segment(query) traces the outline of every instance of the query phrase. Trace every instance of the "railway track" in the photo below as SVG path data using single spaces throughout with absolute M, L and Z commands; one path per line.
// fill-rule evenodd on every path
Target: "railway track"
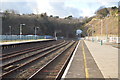
M 10 55 L 16 54 L 16 53 L 25 52 L 25 51 L 34 50 L 36 49 L 36 50 L 41 48 L 41 49 L 53 45 L 53 44 L 57 44 L 64 41 L 52 41 L 52 42 L 46 42 L 45 44 L 38 43 L 36 45 L 27 45 L 25 49 L 21 49 L 16 51 L 16 48 L 9 52 L 7 52 L 7 49 L 2 51 L 2 55 L 0 55 L 1 58 L 0 59 L 2 58 L 3 59 L 4 57 L 10 56 Z M 28 47 L 28 46 L 33 46 L 33 47 Z M 18 48 L 21 48 L 21 47 L 18 47 Z M 27 47 L 28 47 L 28 48 Z
M 59 54 L 51 60 L 45 65 L 41 68 L 35 73 L 26 80 L 32 80 L 36 79 L 43 80 L 60 80 L 63 73 L 72 55 L 72 53 L 74 50 L 77 44 L 77 41 L 75 44 L 75 42 L 70 44 L 65 48 L 64 49 L 60 54 Z
M 3 64 L 1 65 L 3 66 L 14 62 L 19 60 L 20 59 L 26 58 L 31 56 L 32 58 L 32 56 L 41 52 L 47 51 L 48 50 L 56 46 L 58 46 L 62 43 L 57 44 L 55 46 L 55 44 L 51 46 L 50 44 L 49 46 L 45 45 L 47 46 L 43 48 L 45 49 L 38 48 L 40 49 L 37 48 L 32 50 L 28 50 L 23 52 L 18 53 L 5 57 L 4 57 L 1 59 Z M 36 52 L 35 54 L 35 50 L 36 51 L 38 52 Z M 38 51 L 37 50 L 40 50 Z M 33 52 L 33 53 L 32 54 L 32 52 Z M 21 55 L 23 56 L 20 56 Z M 5 64 L 5 62 L 6 62 L 6 63 Z
M 16 53 L 16 55 L 15 56 L 11 55 L 13 56 L 9 56 L 6 58 L 4 59 L 3 57 L 2 64 L 3 62 L 2 66 L 1 65 L 0 67 L 2 67 L 3 70 L 3 74 L 5 72 L 4 69 L 5 69 L 9 68 L 7 69 L 14 67 L 13 65 L 18 66 L 23 63 L 31 59 L 36 57 L 37 56 L 42 55 L 38 53 L 42 53 L 47 51 L 62 44 L 64 43 L 63 41 L 63 43 L 59 43 L 59 44 L 48 47 L 40 50 L 36 52 L 27 53 L 26 54 L 26 50 L 24 53 Z M 18 55 L 20 54 L 23 56 Z M 28 51 L 30 52 L 32 50 Z
M 9 78 L 15 78 L 15 76 L 17 75 L 13 76 L 14 74 L 18 74 L 22 72 L 24 72 L 24 70 L 28 68 L 32 65 L 39 61 L 43 60 L 45 57 L 49 56 L 54 53 L 58 51 L 60 49 L 68 45 L 69 44 L 71 43 L 69 42 L 64 42 L 60 43 L 56 45 L 55 45 L 42 49 L 39 51 L 31 55 L 29 53 L 29 56 L 23 58 L 15 61 L 11 62 L 8 63 L 3 65 L 4 66 L 0 66 L 3 68 L 3 74 L 0 76 L 4 78 L 2 79 Z M 8 57 L 7 59 L 6 57 L 6 60 L 10 58 L 12 57 Z M 4 70 L 7 69 L 7 71 Z
M 44 49 L 41 49 L 41 47 L 39 48 L 29 50 L 11 55 L 10 56 L 4 57 L 2 58 L 2 65 L 7 65 L 9 63 L 9 64 L 22 59 L 23 60 L 23 58 L 30 57 L 31 56 L 32 57 L 33 55 L 40 53 L 40 52 L 43 52 L 48 50 L 54 47 L 61 45 L 61 44 L 65 42 L 59 43 L 59 44 L 57 43 L 57 45 L 53 45 L 52 47 L 51 45 L 48 46 L 47 45 L 45 47 L 43 47 Z M 34 51 L 37 51 L 36 53 Z M 38 51 L 37 50 L 38 50 Z

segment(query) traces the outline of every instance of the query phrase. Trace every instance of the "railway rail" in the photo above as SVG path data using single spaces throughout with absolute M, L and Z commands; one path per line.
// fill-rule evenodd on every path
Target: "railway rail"
M 70 59 L 75 48 L 77 44 L 78 43 L 73 42 L 75 43 L 73 43 L 69 45 L 59 54 L 51 60 L 45 65 L 41 68 L 35 73 L 26 80 L 32 80 L 36 79 L 43 80 L 60 80 L 63 73 Z
M 46 47 L 47 48 L 41 49 L 39 51 L 35 52 L 32 53 L 32 52 L 30 52 L 30 51 L 32 51 L 31 49 L 30 51 L 29 50 L 21 53 L 17 53 L 15 55 L 10 55 L 10 56 L 8 56 L 2 59 L 2 62 L 3 64 L 0 67 L 2 67 L 4 73 L 4 69 L 9 68 L 10 67 L 11 68 L 10 66 L 12 65 L 14 67 L 13 64 L 14 64 L 16 67 L 18 63 L 20 65 L 20 62 L 24 60 L 25 63 L 29 57 L 30 58 L 29 61 L 32 57 L 34 58 L 33 56 L 35 56 L 35 57 L 38 56 L 38 54 L 40 55 L 39 53 L 47 51 L 62 44 L 62 43 L 57 44 L 52 46 L 54 46 Z M 21 54 L 22 56 L 20 56 Z M 29 53 L 28 52 L 29 51 Z M 37 50 L 38 50 L 38 49 Z
M 48 42 L 35 42 L 35 43 L 25 43 L 25 44 L 13 44 L 13 45 L 6 45 L 1 47 L 2 48 L 2 55 L 0 55 L 0 57 L 4 57 L 12 54 L 12 55 L 17 53 L 22 52 L 28 50 L 37 48 L 37 47 L 40 48 L 41 47 L 41 48 L 44 48 L 44 46 L 47 46 L 47 45 L 52 45 L 52 44 L 59 43 L 59 42 L 62 42 L 62 40 L 59 41 L 48 41 Z M 7 47 L 6 49 L 5 47 Z M 10 46 L 8 47 L 8 46 Z M 9 47 L 10 47 L 10 48 Z
M 61 42 L 56 42 L 56 44 L 52 45 L 48 44 L 50 45 L 46 45 L 42 46 L 42 48 L 37 47 L 35 48 L 28 48 L 27 51 L 25 51 L 26 49 L 18 51 L 16 52 L 19 52 L 15 54 L 16 51 L 9 54 L 7 55 L 6 53 L 5 56 L 3 58 L 3 65 L 0 66 L 1 69 L 2 67 L 3 72 L 1 76 L 3 79 L 10 78 L 11 80 L 18 78 L 20 78 L 21 73 L 25 73 L 25 71 L 31 69 L 31 66 L 33 66 L 37 64 L 38 62 L 43 62 L 45 62 L 40 64 L 40 63 L 39 64 L 39 66 L 43 67 L 45 64 L 55 58 L 58 54 L 62 53 L 61 51 L 65 52 L 64 51 L 63 49 L 67 46 L 69 45 L 69 46 L 73 44 L 73 40 L 72 42 L 70 41 L 59 41 Z M 28 78 L 37 71 L 38 70 L 37 68 L 34 72 L 34 73 L 28 74 L 30 75 L 22 78 Z M 47 59 L 49 60 L 45 61 L 43 60 Z M 49 56 L 53 55 L 52 56 L 52 57 Z
M 27 62 L 26 61 L 29 60 L 37 56 L 42 55 L 43 51 L 44 53 L 51 49 L 56 47 L 61 45 L 61 42 L 60 44 L 54 45 L 53 46 L 42 49 L 36 52 L 30 53 L 25 55 L 24 53 L 24 55 L 20 57 L 21 56 L 17 56 L 17 58 L 13 58 L 13 56 L 11 61 L 10 58 L 11 60 L 11 57 L 9 57 L 10 59 L 5 59 L 8 60 L 5 62 L 7 63 L 3 62 L 4 64 L 2 65 L 3 69 L 7 66 L 9 66 L 13 64 L 17 65 L 18 63 L 20 66 L 21 60 L 23 62 Z M 28 59 L 29 57 L 30 59 Z M 58 48 L 56 48 L 56 49 L 57 49 Z M 4 61 L 4 60 L 3 59 L 3 61 Z M 8 61 L 9 61 L 9 62 L 8 63 Z M 24 61 L 23 61 L 23 60 L 24 60 Z
M 58 42 L 54 42 L 54 44 L 53 43 L 53 42 L 45 44 L 47 45 L 38 46 L 26 49 L 25 49 L 18 51 L 14 51 L 10 53 L 6 54 L 3 53 L 4 56 L 0 58 L 1 62 L 2 60 L 2 65 L 1 63 L 0 67 L 8 63 L 11 64 L 9 63 L 16 61 L 14 60 L 19 59 L 18 57 L 22 56 L 20 57 L 27 57 L 25 56 L 29 54 L 30 54 L 30 53 L 40 49 L 46 48 L 53 45 L 55 44 L 57 44 L 61 42 L 62 41 L 56 41 Z M 6 63 L 5 64 L 5 62 L 6 62 Z M 25 55 L 25 54 L 26 54 L 26 55 Z M 16 58 L 16 59 L 15 59 L 15 58 Z

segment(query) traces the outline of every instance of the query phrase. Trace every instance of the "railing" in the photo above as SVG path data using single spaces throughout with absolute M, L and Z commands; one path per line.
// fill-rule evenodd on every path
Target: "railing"
M 101 42 L 101 39 L 103 43 L 109 42 L 112 43 L 120 43 L 119 38 L 120 40 L 120 37 L 115 36 L 113 37 L 114 36 L 108 37 L 108 38 L 104 36 L 100 37 L 101 36 L 97 36 L 93 37 L 91 35 L 90 37 L 86 37 L 87 40 L 90 40 L 94 42 L 94 41 Z
M 4 41 L 15 40 L 29 40 L 42 39 L 52 39 L 54 37 L 50 36 L 46 36 L 48 35 L 43 36 L 35 35 L 0 35 L 0 41 Z

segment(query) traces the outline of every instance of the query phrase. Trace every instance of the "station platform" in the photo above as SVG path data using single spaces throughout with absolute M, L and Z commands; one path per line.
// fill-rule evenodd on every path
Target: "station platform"
M 18 40 L 14 41 L 0 42 L 0 45 L 5 45 L 18 44 L 22 43 L 35 42 L 42 41 L 46 41 L 55 40 L 53 39 L 39 39 L 35 40 L 20 40 L 22 41 Z
M 118 48 L 115 48 L 109 45 L 101 45 L 98 43 L 87 41 L 80 40 L 78 44 L 74 53 L 73 54 L 73 55 L 62 77 L 62 80 L 78 80 L 88 78 L 97 80 L 101 79 L 99 80 L 104 80 L 106 78 L 112 78 L 117 79 L 118 77 Z
M 90 55 L 92 55 L 94 59 L 102 73 L 105 79 L 106 78 L 118 78 L 118 52 L 120 49 L 117 48 L 110 45 L 100 45 L 99 43 L 95 42 L 85 41 L 86 45 L 87 45 L 89 50 L 91 51 L 89 52 L 93 54 Z

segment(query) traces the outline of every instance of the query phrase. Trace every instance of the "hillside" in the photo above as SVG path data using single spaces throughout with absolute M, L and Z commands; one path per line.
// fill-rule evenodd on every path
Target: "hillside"
M 86 25 L 89 29 L 89 33 L 92 35 L 91 31 L 92 32 L 93 30 L 93 35 L 96 36 L 100 36 L 101 34 L 101 30 L 102 28 L 102 36 L 107 35 L 105 34 L 112 35 L 118 35 L 118 17 L 106 17 L 103 19 L 98 19 L 94 18 L 88 23 Z M 101 26 L 102 26 L 103 27 L 101 27 Z
M 114 10 L 109 8 L 108 11 L 109 9 L 109 16 L 106 16 L 102 18 L 100 18 L 97 16 L 96 16 L 88 23 L 83 27 L 85 27 L 87 32 L 89 36 L 108 36 L 106 35 L 111 36 L 118 36 L 118 9 L 116 9 Z

